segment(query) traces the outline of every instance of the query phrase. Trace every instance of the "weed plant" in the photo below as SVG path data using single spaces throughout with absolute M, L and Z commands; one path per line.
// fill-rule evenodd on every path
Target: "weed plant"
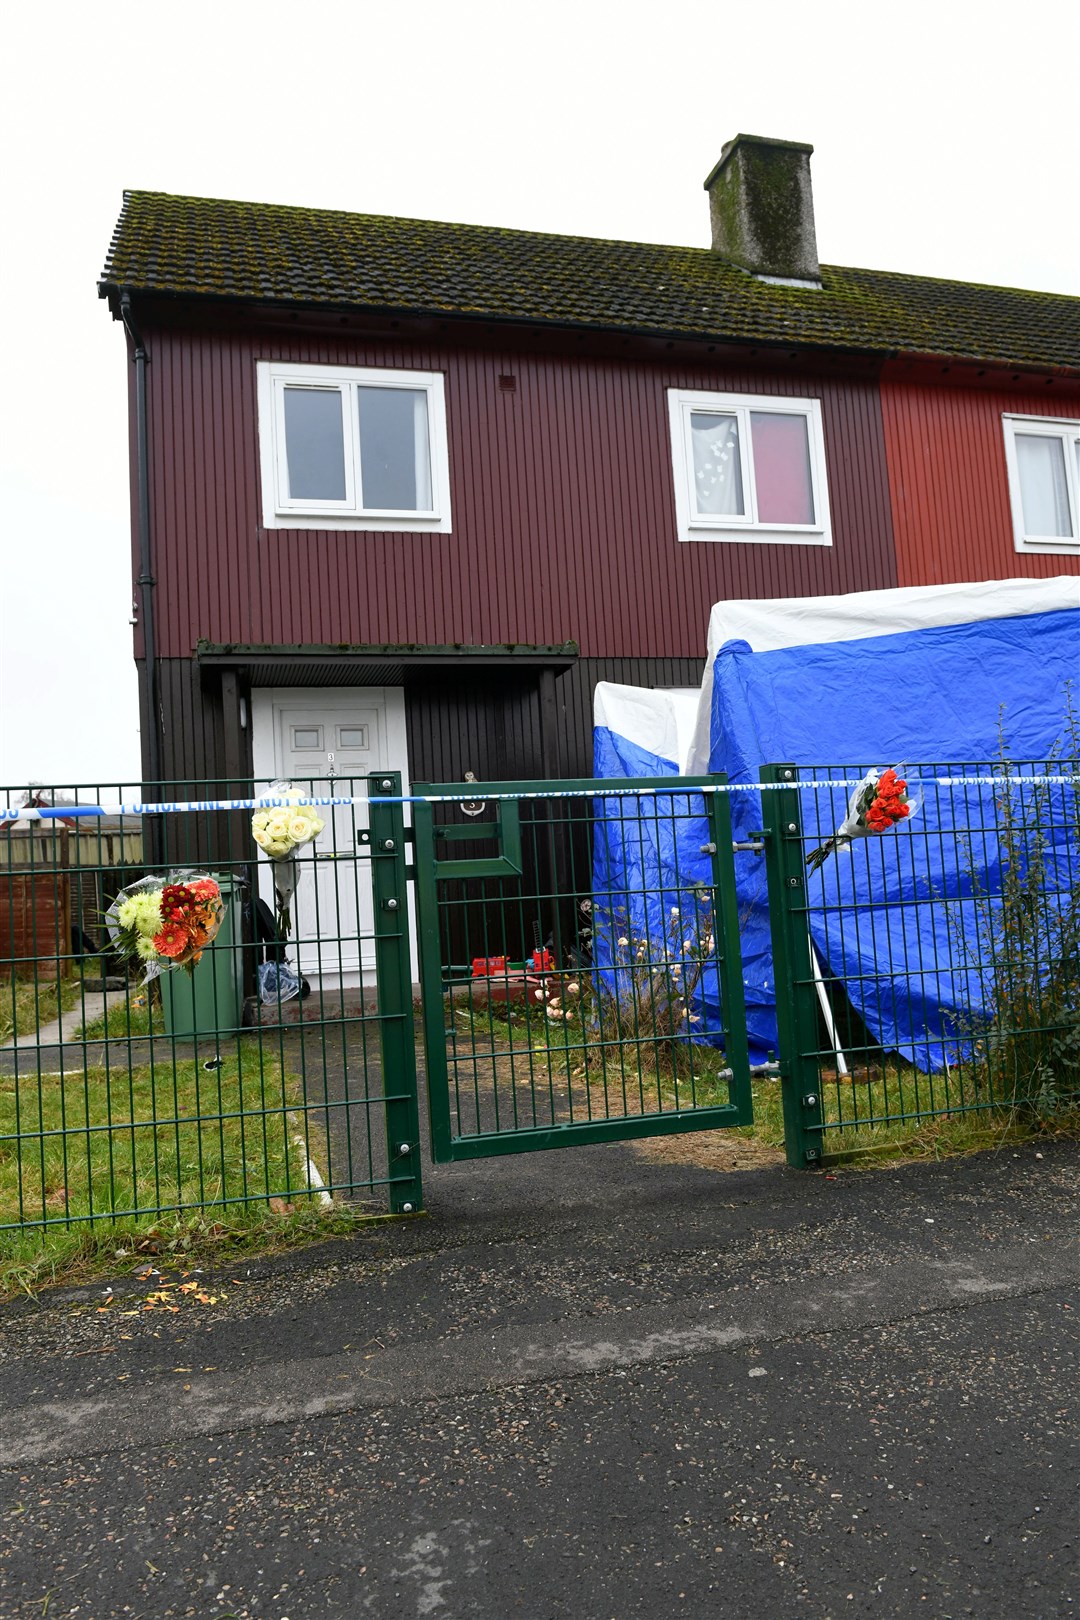
M 1080 1099 L 1080 721 L 1070 695 L 1067 701 L 1064 745 L 1054 750 L 1043 774 L 1066 778 L 1066 782 L 1008 781 L 1019 773 L 1003 737 L 996 764 L 1003 779 L 994 796 L 1001 881 L 993 891 L 969 857 L 967 861 L 975 926 L 953 913 L 953 934 L 970 983 L 977 987 L 982 1011 L 956 1019 L 958 1036 L 969 1046 L 977 1066 L 976 1083 L 988 1102 L 1047 1118 Z

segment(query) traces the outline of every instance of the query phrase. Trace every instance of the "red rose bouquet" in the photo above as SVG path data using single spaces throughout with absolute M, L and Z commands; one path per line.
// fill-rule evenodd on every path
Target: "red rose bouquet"
M 918 803 L 909 797 L 906 780 L 898 774 L 902 767 L 885 769 L 875 768 L 864 777 L 850 798 L 847 816 L 835 833 L 806 857 L 806 864 L 811 872 L 820 868 L 830 854 L 850 847 L 855 839 L 883 833 L 911 816 L 918 809 Z

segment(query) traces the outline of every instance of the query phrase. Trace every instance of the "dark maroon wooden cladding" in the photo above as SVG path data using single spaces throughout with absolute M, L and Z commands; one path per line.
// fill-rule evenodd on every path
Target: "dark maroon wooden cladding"
M 648 359 L 607 359 L 460 342 L 454 347 L 287 334 L 259 336 L 148 324 L 156 628 L 160 658 L 189 658 L 197 641 L 240 644 L 554 644 L 576 640 L 583 656 L 598 658 L 697 658 L 703 655 L 709 608 L 718 599 L 847 591 L 894 585 L 896 574 L 877 379 L 811 373 L 803 360 L 788 371 Z M 446 374 L 454 533 L 434 536 L 261 529 L 255 362 L 266 359 L 437 370 Z M 835 544 L 832 548 L 722 543 L 681 544 L 676 537 L 666 392 L 670 386 L 821 398 Z

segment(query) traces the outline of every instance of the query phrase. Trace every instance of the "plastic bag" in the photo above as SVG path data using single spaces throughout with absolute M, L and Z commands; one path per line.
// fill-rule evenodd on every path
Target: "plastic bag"
M 277 1005 L 298 997 L 301 991 L 301 982 L 298 975 L 287 961 L 276 962 L 272 961 L 260 964 L 257 971 L 258 985 L 260 1001 L 265 1005 Z

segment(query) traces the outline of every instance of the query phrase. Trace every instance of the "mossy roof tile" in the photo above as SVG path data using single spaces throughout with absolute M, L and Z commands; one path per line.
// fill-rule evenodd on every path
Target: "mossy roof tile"
M 823 265 L 821 289 L 790 288 L 757 281 L 709 250 L 563 236 L 476 226 L 133 191 L 126 195 L 102 279 L 102 292 L 124 287 L 172 295 L 290 302 L 634 331 L 724 341 L 928 354 L 991 363 L 1080 370 L 1080 298 L 868 270 Z

